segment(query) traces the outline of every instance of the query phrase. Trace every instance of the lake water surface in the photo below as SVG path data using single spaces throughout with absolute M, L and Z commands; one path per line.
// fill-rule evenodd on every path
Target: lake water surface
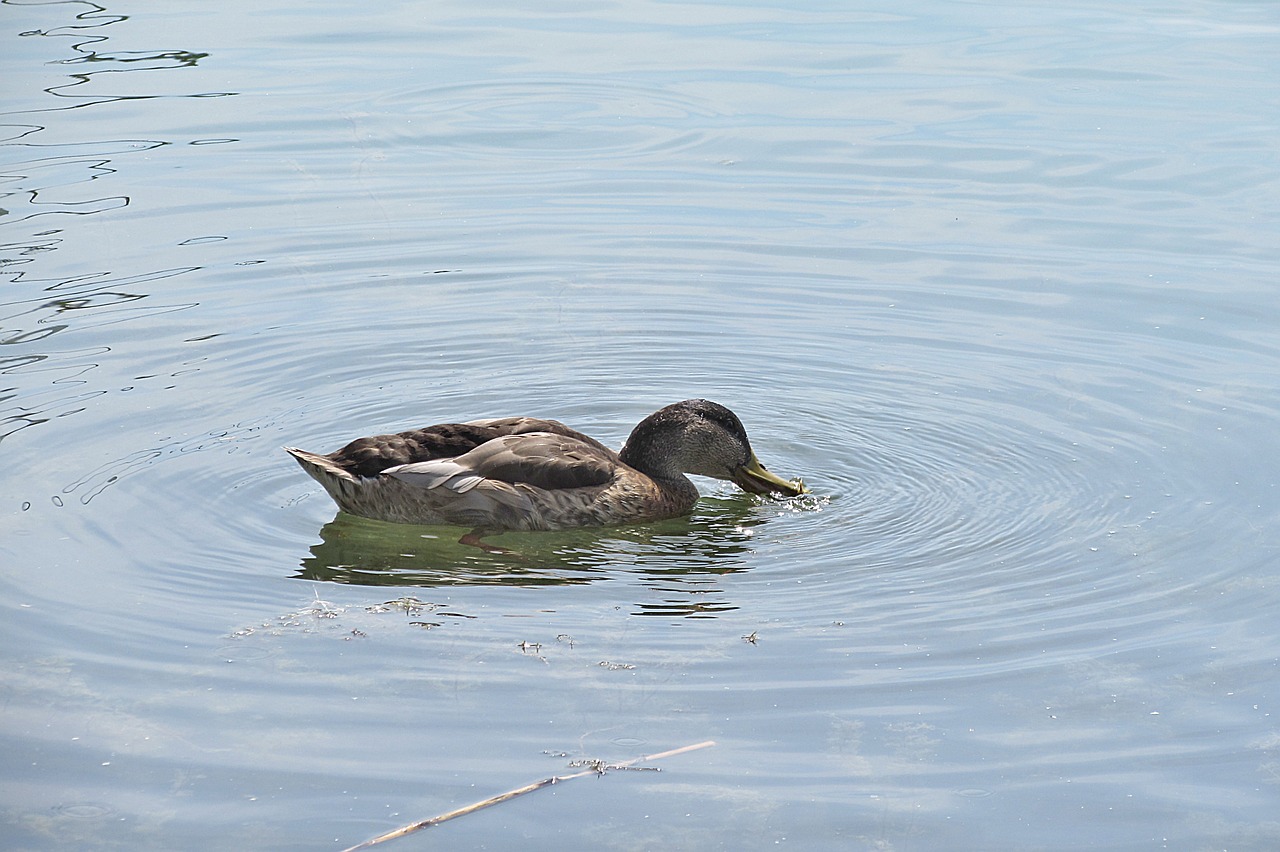
M 0 845 L 7 849 L 337 849 L 549 776 L 714 739 L 716 746 L 538 792 L 387 845 L 407 849 L 1276 849 L 1280 842 L 1280 16 L 1273 2 L 989 3 L 435 3 L 125 4 L 0 0 L 3 210 L 0 226 Z M 279 447 L 332 450 L 353 437 L 446 421 L 519 414 L 558 418 L 616 447 L 643 415 L 690 396 L 733 407 L 770 469 L 806 480 L 812 496 L 765 500 L 710 481 L 692 517 L 648 526 L 501 537 L 507 556 L 458 545 L 460 530 L 390 525 L 343 516 Z

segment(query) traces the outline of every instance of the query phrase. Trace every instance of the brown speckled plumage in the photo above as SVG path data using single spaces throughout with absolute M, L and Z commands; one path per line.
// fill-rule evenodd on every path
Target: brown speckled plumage
M 286 448 L 345 512 L 398 523 L 463 525 L 486 531 L 546 530 L 650 521 L 689 513 L 698 495 L 686 472 L 731 480 L 752 492 L 804 493 L 803 484 L 784 481 L 764 470 L 756 460 L 740 420 L 725 407 L 703 400 L 688 400 L 660 410 L 639 423 L 620 454 L 556 421 L 517 417 L 444 424 L 394 434 L 360 438 L 327 455 Z

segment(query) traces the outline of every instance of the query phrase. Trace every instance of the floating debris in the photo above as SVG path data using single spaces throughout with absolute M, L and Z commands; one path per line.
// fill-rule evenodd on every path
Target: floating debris
M 674 756 L 716 745 L 714 741 L 703 742 L 618 763 L 609 763 L 602 760 L 574 761 L 570 766 L 577 764 L 590 767 L 571 774 L 550 777 L 441 815 L 404 826 L 348 848 L 342 852 L 356 852 L 407 835 L 515 798 L 522 795 L 562 782 L 589 775 L 603 776 L 607 771 L 629 769 L 658 769 L 654 767 L 639 767 L 638 764 Z

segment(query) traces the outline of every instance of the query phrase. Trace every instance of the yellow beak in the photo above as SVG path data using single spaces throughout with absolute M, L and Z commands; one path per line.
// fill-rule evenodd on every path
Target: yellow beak
M 759 494 L 776 492 L 795 497 L 808 491 L 800 480 L 794 482 L 783 479 L 769 471 L 760 463 L 753 453 L 745 464 L 732 472 L 732 481 L 747 492 Z

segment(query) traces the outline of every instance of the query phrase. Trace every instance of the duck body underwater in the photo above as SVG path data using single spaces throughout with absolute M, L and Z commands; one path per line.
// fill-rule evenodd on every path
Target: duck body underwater
M 285 447 L 311 477 L 318 481 L 342 510 L 354 515 L 397 523 L 466 526 L 474 529 L 463 541 L 476 545 L 480 534 L 522 530 L 552 530 L 654 521 L 689 514 L 699 495 L 686 473 L 735 482 L 744 491 L 795 496 L 808 492 L 801 481 L 788 481 L 768 471 L 756 458 L 740 420 L 730 409 L 705 399 L 691 399 L 662 408 L 638 424 L 619 453 L 555 420 L 515 417 L 442 424 L 394 434 L 360 438 L 332 453 L 321 454 Z

